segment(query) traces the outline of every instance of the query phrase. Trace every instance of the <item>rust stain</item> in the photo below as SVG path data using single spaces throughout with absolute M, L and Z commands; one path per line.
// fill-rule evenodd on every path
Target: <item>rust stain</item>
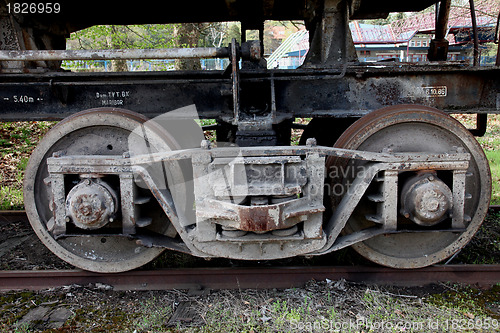
M 282 217 L 282 211 L 279 206 L 270 205 L 268 206 L 264 206 L 240 207 L 239 212 L 240 225 L 240 229 L 246 231 L 267 231 L 279 229 L 284 228 L 286 224 Z
M 97 195 L 93 194 L 81 194 L 77 199 L 72 202 L 72 209 L 76 219 L 82 223 L 91 226 L 100 222 L 101 218 L 105 211 L 103 203 L 99 199 Z

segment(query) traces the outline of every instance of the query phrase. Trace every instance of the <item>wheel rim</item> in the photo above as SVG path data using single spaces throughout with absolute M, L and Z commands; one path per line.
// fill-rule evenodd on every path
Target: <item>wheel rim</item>
M 106 108 L 83 111 L 65 119 L 47 133 L 32 154 L 26 170 L 24 188 L 24 198 L 27 215 L 34 230 L 43 243 L 55 254 L 65 261 L 77 267 L 87 270 L 98 272 L 118 272 L 130 270 L 141 266 L 152 260 L 161 253 L 163 249 L 142 247 L 126 237 L 89 237 L 73 236 L 55 240 L 47 228 L 47 223 L 52 216 L 49 206 L 50 194 L 51 189 L 43 181 L 48 175 L 46 159 L 57 151 L 63 151 L 68 155 L 120 155 L 129 150 L 129 139 L 133 140 L 131 133 L 148 119 L 141 115 L 127 110 Z M 175 146 L 174 141 L 170 141 L 162 133 L 158 133 L 156 138 L 152 139 L 154 151 Z M 152 231 L 163 233 L 169 225 L 162 220 L 164 216 L 159 212 L 152 215 L 158 216 L 151 226 Z
M 447 233 L 410 233 L 383 235 L 353 245 L 354 249 L 363 256 L 372 261 L 385 266 L 400 268 L 414 268 L 427 266 L 444 260 L 459 250 L 468 243 L 480 226 L 487 212 L 491 191 L 491 178 L 488 162 L 481 147 L 467 129 L 453 118 L 438 110 L 428 107 L 412 105 L 403 105 L 383 108 L 363 117 L 346 131 L 336 143 L 334 147 L 358 150 L 380 152 L 384 149 L 390 149 L 394 152 L 422 152 L 437 153 L 450 152 L 455 147 L 462 147 L 472 156 L 468 172 L 473 174 L 466 181 L 466 193 L 472 194 L 472 199 L 466 200 L 465 214 L 471 216 L 471 221 L 462 234 Z M 345 232 L 350 233 L 372 226 L 372 223 L 363 218 L 361 203 L 346 225 Z M 338 159 L 330 158 L 327 163 L 327 168 L 341 163 Z M 332 198 L 333 207 L 337 204 L 339 198 Z M 362 163 L 356 161 L 357 167 Z

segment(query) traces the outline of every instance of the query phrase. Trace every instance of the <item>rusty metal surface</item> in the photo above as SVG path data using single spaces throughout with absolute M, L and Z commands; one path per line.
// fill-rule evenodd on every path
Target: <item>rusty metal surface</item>
M 448 30 L 448 23 L 449 15 L 451 4 L 451 0 L 444 0 L 440 2 L 438 15 L 435 26 L 436 34 L 435 32 L 435 37 L 431 40 L 430 45 L 428 52 L 428 59 L 431 61 L 446 61 L 448 53 L 448 49 L 449 43 L 445 38 Z
M 51 61 L 74 60 L 104 60 L 127 59 L 170 59 L 193 58 L 224 58 L 230 56 L 230 47 L 197 47 L 195 48 L 176 48 L 154 49 L 113 49 L 91 50 L 0 50 L 0 61 Z M 256 60 L 260 60 L 261 56 L 261 50 L 259 41 L 251 41 L 244 43 L 241 47 L 233 42 L 234 52 L 238 52 L 244 59 Z
M 401 212 L 403 216 L 410 219 L 417 224 L 424 226 L 431 226 L 440 222 L 449 217 L 453 200 L 453 194 L 448 186 L 437 176 L 436 172 L 418 172 L 415 176 L 406 182 L 401 192 Z
M 349 66 L 342 81 L 338 79 L 339 70 L 313 70 L 309 69 L 254 71 L 240 70 L 240 109 L 246 110 L 255 102 L 257 93 L 261 104 L 273 105 L 274 122 L 279 122 L 291 117 L 338 117 L 361 116 L 386 105 L 410 103 L 427 105 L 452 113 L 468 112 L 479 113 L 500 113 L 500 68 L 474 68 L 456 64 L 414 65 L 383 65 L 378 66 Z M 230 122 L 234 119 L 232 78 L 220 71 L 183 72 L 171 72 L 85 73 L 10 74 L 0 75 L 0 120 L 35 120 L 60 119 L 85 109 L 106 106 L 122 107 L 137 111 L 151 118 L 194 103 L 201 118 L 219 118 Z
M 290 267 L 268 268 L 201 268 L 158 270 L 152 271 L 132 271 L 124 273 L 110 274 L 100 274 L 77 270 L 45 271 L 0 271 L 0 291 L 23 290 L 39 290 L 66 286 L 72 284 L 87 285 L 91 283 L 101 283 L 113 286 L 114 290 L 158 290 L 181 289 L 228 289 L 251 288 L 261 289 L 303 287 L 307 281 L 313 280 L 320 281 L 327 279 L 335 281 L 341 279 L 354 282 L 371 284 L 405 286 L 420 286 L 442 282 L 463 283 L 488 287 L 497 284 L 500 271 L 500 265 L 449 265 L 445 266 L 435 266 L 414 270 L 398 270 L 379 267 L 368 267 L 364 266 L 352 267 Z
M 401 233 L 371 238 L 353 245 L 354 249 L 370 260 L 386 266 L 402 268 L 414 268 L 436 263 L 456 252 L 471 239 L 480 226 L 486 214 L 490 199 L 491 181 L 488 163 L 481 147 L 469 132 L 458 122 L 440 111 L 422 106 L 404 105 L 385 108 L 372 113 L 354 123 L 339 139 L 334 146 L 371 151 L 380 151 L 388 147 L 397 152 L 420 150 L 427 151 L 466 151 L 470 153 L 471 161 L 465 168 L 450 168 L 448 172 L 451 179 L 446 185 L 452 189 L 453 197 L 451 224 L 447 225 L 448 232 L 432 233 L 428 227 L 425 233 Z M 356 212 L 352 215 L 343 231 L 348 235 L 374 227 L 373 219 L 365 219 L 366 214 L 374 214 L 367 200 L 363 205 L 359 205 Z M 330 159 L 326 165 L 341 167 L 342 163 L 338 160 Z M 338 204 L 332 197 L 332 204 L 335 208 Z M 423 164 L 421 168 L 415 168 L 414 171 L 425 170 Z M 405 223 L 401 214 L 398 218 Z
M 480 58 L 479 39 L 477 25 L 476 14 L 475 9 L 474 0 L 469 0 L 470 11 L 471 17 L 472 26 L 473 34 L 473 46 L 474 44 L 473 56 L 474 60 L 473 61 L 474 66 L 479 66 L 480 64 Z
M 275 259 L 301 254 L 322 254 L 334 249 L 333 244 L 346 224 L 354 209 L 365 195 L 366 190 L 377 173 L 385 172 L 387 184 L 382 195 L 385 200 L 381 209 L 380 223 L 385 231 L 395 230 L 397 211 L 397 172 L 426 169 L 447 170 L 466 170 L 470 156 L 466 153 L 377 153 L 316 146 L 310 140 L 309 145 L 294 147 L 267 147 L 263 150 L 259 147 L 232 147 L 211 149 L 206 143 L 205 148 L 137 155 L 132 158 L 125 156 L 61 156 L 48 158 L 48 172 L 54 176 L 68 174 L 129 174 L 142 169 L 142 176 L 188 247 L 196 255 L 246 259 Z M 169 198 L 156 189 L 156 185 L 141 166 L 154 162 L 166 162 L 190 157 L 193 162 L 194 186 L 196 213 L 196 227 L 184 231 L 180 226 Z M 357 177 L 339 205 L 327 224 L 323 226 L 323 193 L 322 189 L 324 166 L 324 158 L 328 155 L 351 158 L 361 161 L 376 161 L 361 176 Z M 251 176 L 251 183 L 245 173 L 233 171 L 235 166 L 240 166 L 244 172 L 247 166 L 271 167 L 279 164 L 281 182 L 277 188 L 284 192 L 266 193 L 251 192 L 266 184 L 268 173 L 258 172 Z M 281 238 L 273 234 L 252 234 L 235 237 L 225 237 L 233 231 L 264 233 L 292 227 L 300 223 L 301 227 Z M 260 200 L 263 195 L 286 196 L 281 203 L 269 204 L 268 198 Z M 238 188 L 234 192 L 235 183 L 226 180 L 240 178 L 249 189 L 245 192 Z M 300 180 L 285 175 L 284 169 L 291 165 L 299 165 L 295 174 Z M 299 192 L 285 192 L 285 179 L 299 187 Z M 58 208 L 56 203 L 56 215 L 63 234 L 65 212 L 57 214 Z M 216 190 L 220 179 L 225 181 L 226 192 Z M 462 221 L 458 208 L 453 220 Z M 131 200 L 129 195 L 124 195 L 121 202 Z M 293 193 L 302 193 L 301 198 L 293 198 Z M 296 159 L 297 155 L 306 155 L 305 160 Z M 236 200 L 246 200 L 250 195 L 250 202 L 244 203 Z M 229 232 L 219 234 L 218 227 Z M 160 243 L 152 242 L 152 246 L 161 247 Z M 366 234 L 362 234 L 360 239 L 366 239 Z M 457 200 L 456 207 L 462 207 Z M 243 252 L 243 242 L 246 248 Z
M 252 260 L 284 258 L 318 249 L 324 244 L 324 236 L 322 232 L 323 191 L 314 191 L 315 185 L 320 189 L 323 179 L 324 159 L 316 152 L 304 150 L 306 157 L 303 161 L 299 156 L 275 155 L 268 151 L 259 151 L 259 147 L 235 148 L 217 148 L 211 149 L 205 148 L 192 155 L 193 165 L 196 217 L 196 227 L 193 231 L 194 237 L 190 240 L 200 251 L 212 256 Z M 279 152 L 288 147 L 273 147 Z M 274 230 L 290 229 L 282 234 Z M 300 224 L 300 228 L 289 229 Z M 163 157 L 157 154 L 154 159 Z M 249 155 L 248 149 L 254 153 Z
M 26 211 L 22 210 L 1 210 L 0 213 L 0 224 L 8 224 L 14 222 L 23 221 L 27 221 Z
M 104 182 L 102 182 L 98 179 L 93 179 L 87 178 L 71 189 L 66 200 L 66 210 L 68 215 L 66 219 L 70 220 L 81 229 L 98 229 L 110 222 L 112 222 L 117 211 L 117 197 L 113 190 Z
M 0 210 L 0 223 L 9 223 L 21 221 L 26 223 L 28 222 L 26 214 L 27 213 L 23 210 Z M 500 205 L 489 205 L 489 210 L 494 213 L 496 213 L 500 212 Z
M 348 25 L 348 17 L 383 16 L 385 11 L 414 9 L 437 0 L 422 0 L 419 4 L 382 0 L 373 8 L 370 0 L 328 0 L 292 2 L 289 13 L 280 5 L 263 0 L 263 7 L 236 0 L 218 3 L 234 19 L 244 13 L 252 19 L 242 19 L 242 31 L 257 27 L 262 43 L 264 18 L 283 14 L 302 17 L 312 36 L 310 50 L 302 68 L 291 71 L 261 69 L 261 43 L 252 42 L 240 48 L 234 39 L 228 48 L 141 50 L 80 50 L 54 51 L 54 45 L 35 45 L 0 51 L 0 62 L 14 61 L 26 66 L 16 72 L 8 68 L 0 76 L 0 120 L 59 119 L 90 107 L 106 108 L 104 112 L 90 112 L 69 118 L 49 133 L 36 150 L 27 170 L 25 190 L 30 221 L 42 241 L 59 256 L 78 267 L 103 272 L 114 272 L 134 268 L 152 258 L 159 248 L 176 248 L 171 238 L 178 235 L 194 255 L 260 260 L 328 252 L 348 243 L 360 247 L 382 237 L 378 229 L 359 228 L 335 244 L 337 237 L 347 228 L 365 199 L 377 204 L 375 214 L 367 214 L 361 220 L 373 223 L 391 239 L 412 238 L 407 256 L 400 257 L 399 243 L 384 245 L 378 263 L 394 267 L 420 267 L 435 263 L 459 249 L 477 230 L 480 216 L 485 211 L 489 172 L 469 132 L 462 133 L 442 114 L 441 122 L 435 122 L 433 111 L 424 112 L 429 105 L 449 112 L 500 113 L 500 68 L 487 69 L 447 63 L 417 65 L 413 64 L 358 64 Z M 142 116 L 109 107 L 138 109 L 152 117 L 188 105 L 195 105 L 201 118 L 216 118 L 221 126 L 231 127 L 227 137 L 240 146 L 261 146 L 235 150 L 248 161 L 239 166 L 227 162 L 228 172 L 216 173 L 216 161 L 234 158 L 235 149 L 213 149 L 205 142 L 202 148 L 174 151 L 166 144 L 148 154 L 141 152 L 131 158 L 125 145 L 127 134 L 142 124 Z M 437 231 L 444 240 L 425 244 L 429 240 L 398 228 L 398 183 L 400 174 L 429 169 L 448 174 L 453 192 L 442 204 L 450 214 L 445 216 L 450 224 Z M 62 60 L 199 58 L 230 57 L 231 64 L 226 71 L 159 73 L 55 73 L 48 64 Z M 294 117 L 356 117 L 368 114 L 348 129 L 359 137 L 372 130 L 372 135 L 384 136 L 375 149 L 316 147 L 311 139 L 305 147 L 277 147 L 279 140 L 289 144 L 284 130 Z M 324 156 L 353 159 L 367 166 L 367 174 L 358 176 L 333 210 L 333 215 L 323 223 Z M 158 183 L 158 177 L 146 170 L 146 163 L 180 163 L 179 159 L 190 159 L 193 182 L 193 200 L 182 201 L 193 213 L 190 218 L 183 217 L 172 178 Z M 387 132 L 377 124 L 360 125 L 378 115 L 383 124 L 381 111 L 404 123 L 413 116 L 415 123 L 421 123 L 430 144 L 417 149 L 415 143 L 422 135 L 418 133 L 408 139 L 402 154 L 384 151 L 394 144 L 383 141 L 402 134 Z M 434 44 L 440 57 L 446 58 L 444 33 L 450 4 L 450 0 L 442 0 Z M 147 196 L 158 200 L 153 217 L 138 215 L 147 212 L 137 207 L 139 189 L 133 178 L 141 174 Z M 109 188 L 93 189 L 74 181 L 83 174 L 104 175 Z M 114 157 L 101 144 L 96 126 L 106 127 L 112 143 L 108 147 L 120 146 Z M 407 108 L 418 103 L 419 115 L 401 114 L 382 107 L 392 105 Z M 285 179 L 285 170 L 294 163 L 301 164 L 301 177 Z M 467 174 L 480 178 L 481 194 L 478 188 L 466 188 Z M 77 28 L 68 25 L 47 38 L 51 42 Z M 221 18 L 208 13 L 196 13 L 203 5 L 185 15 L 195 21 L 201 17 Z M 378 178 L 384 182 L 376 193 L 368 193 L 369 189 Z M 427 218 L 434 224 L 441 223 L 441 216 L 421 216 L 415 223 Z M 82 21 L 70 16 L 70 23 L 89 24 L 92 18 Z M 457 140 L 441 133 L 458 131 Z M 410 207 L 413 214 L 426 215 L 424 211 Z M 33 39 L 41 33 L 33 30 L 26 34 Z M 120 222 L 122 230 L 108 232 Z M 376 251 L 367 250 L 367 257 L 377 256 Z M 239 66 L 239 58 L 249 58 L 253 63 L 245 61 Z M 76 141 L 91 148 L 82 151 Z M 12 23 L 24 20 L 12 15 Z M 431 201 L 424 209 L 435 210 Z M 84 229 L 102 229 L 87 234 Z M 424 200 L 410 197 L 411 203 Z M 436 192 L 434 187 L 420 192 Z M 183 15 L 173 18 L 182 23 Z M 440 128 L 441 123 L 449 124 L 449 128 Z M 97 237 L 106 237 L 101 245 Z
M 334 68 L 342 65 L 342 71 L 338 78 L 344 77 L 348 62 L 354 62 L 358 60 L 352 37 L 349 28 L 349 6 L 346 1 L 338 0 L 325 0 L 324 3 L 323 13 L 316 24 L 310 27 L 310 34 L 312 37 L 309 50 L 304 61 L 303 67 L 314 68 Z
M 147 153 L 111 155 L 56 154 L 47 159 L 47 170 L 51 178 L 54 197 L 54 222 L 46 224 L 57 240 L 74 236 L 90 239 L 92 235 L 66 233 L 67 213 L 65 207 L 64 177 L 68 175 L 97 174 L 108 176 L 127 176 L 130 181 L 135 173 L 141 176 L 187 247 L 195 255 L 206 257 L 220 257 L 251 260 L 275 259 L 307 254 L 318 255 L 330 252 L 346 244 L 355 245 L 382 234 L 410 235 L 411 231 L 398 229 L 397 196 L 398 173 L 432 169 L 453 172 L 453 215 L 451 227 L 444 227 L 443 234 L 462 232 L 470 220 L 464 212 L 466 171 L 472 152 L 461 149 L 462 141 L 440 147 L 431 139 L 434 149 L 429 150 L 427 146 L 419 148 L 423 153 L 402 151 L 396 153 L 383 148 L 354 150 L 317 146 L 311 138 L 305 146 L 249 147 L 233 147 L 213 148 L 205 141 L 202 148 Z M 150 163 L 173 162 L 182 159 L 191 159 L 194 179 L 195 216 L 183 222 L 178 203 L 173 204 L 171 192 L 166 189 L 162 190 L 144 167 Z M 352 183 L 326 224 L 323 223 L 323 190 L 325 155 L 343 160 L 350 159 L 366 163 L 366 168 Z M 384 233 L 364 228 L 357 230 L 348 238 L 335 242 L 363 198 L 371 198 L 367 191 L 374 178 L 382 173 L 384 182 L 383 189 L 378 195 L 382 198 L 376 215 L 370 215 L 367 220 L 375 222 Z M 367 118 L 395 116 L 397 121 L 425 124 L 426 128 L 435 122 L 440 125 L 452 118 L 436 110 L 423 107 L 401 106 L 404 110 L 380 110 Z M 130 226 L 145 227 L 134 215 L 134 209 L 125 210 L 135 199 L 134 193 L 121 183 L 122 216 L 130 216 Z M 176 245 L 156 237 L 146 241 L 139 230 L 135 233 L 132 227 L 128 232 L 124 222 L 124 232 L 107 236 L 116 238 L 137 234 L 140 244 L 158 248 L 172 248 Z M 364 117 L 349 129 L 364 134 L 367 121 Z M 421 234 L 431 234 L 436 230 L 417 230 Z M 392 267 L 392 259 L 378 262 Z M 433 258 L 423 260 L 428 264 L 438 262 Z M 275 184 L 276 188 L 270 193 L 266 187 Z M 425 251 L 420 247 L 414 257 L 421 258 L 418 253 Z M 401 265 L 421 265 L 406 261 Z M 284 234 L 275 234 L 274 230 L 282 230 Z M 284 172 L 291 167 L 295 172 Z M 239 186 L 249 187 L 244 192 Z M 258 191 L 266 188 L 265 194 Z M 417 137 L 409 137 L 412 142 Z M 449 141 L 446 135 L 443 141 Z M 431 132 L 429 138 L 436 134 Z
M 69 180 L 64 174 L 55 174 L 49 176 L 46 160 L 48 156 L 64 156 L 64 152 L 69 155 L 96 154 L 102 156 L 122 155 L 129 151 L 128 138 L 145 120 L 141 115 L 125 110 L 101 109 L 81 113 L 57 124 L 43 139 L 32 154 L 26 170 L 25 181 L 23 190 L 26 209 L 32 228 L 47 248 L 64 260 L 80 268 L 108 273 L 137 268 L 152 260 L 163 251 L 158 248 L 149 248 L 138 245 L 134 240 L 126 238 L 130 223 L 120 223 L 121 219 L 134 213 L 123 209 L 119 201 L 115 206 L 121 206 L 122 212 L 114 222 L 104 227 L 105 231 L 84 233 L 84 230 L 66 222 L 66 193 L 64 182 Z M 140 218 L 153 218 L 154 232 L 163 235 L 169 226 L 161 216 L 162 209 L 158 207 L 134 216 L 137 222 Z M 163 133 L 155 132 L 151 126 L 147 131 L 151 149 L 165 150 L 166 142 Z M 116 170 L 111 182 L 102 177 L 112 188 L 126 190 L 119 182 L 120 170 Z M 174 176 L 176 171 L 172 167 L 171 171 Z M 72 179 L 78 182 L 78 175 Z M 97 175 L 93 171 L 87 174 Z M 149 230 L 149 225 L 142 229 Z M 100 127 L 97 132 L 94 127 Z M 129 166 L 128 173 L 132 175 Z M 76 170 L 77 175 L 82 174 Z
M 209 155 L 215 158 L 239 155 L 251 157 L 266 155 L 282 156 L 295 155 L 304 155 L 308 153 L 316 153 L 322 156 L 334 156 L 338 158 L 357 159 L 365 161 L 398 164 L 403 164 L 405 169 L 418 168 L 424 168 L 426 162 L 444 164 L 443 168 L 451 168 L 455 166 L 461 168 L 468 166 L 463 163 L 469 160 L 468 153 L 394 153 L 390 154 L 384 152 L 380 153 L 322 146 L 311 147 L 303 146 L 281 146 L 277 147 L 242 147 L 213 148 Z M 65 156 L 48 158 L 47 162 L 52 173 L 91 173 L 92 171 L 100 173 L 112 173 L 129 172 L 133 169 L 131 165 L 142 165 L 166 161 L 173 161 L 188 158 L 193 158 L 201 153 L 202 149 L 187 149 L 182 150 L 154 153 L 125 158 L 118 156 L 102 156 L 98 155 L 80 156 Z M 397 168 L 397 165 L 390 165 L 390 168 Z
M 104 60 L 127 59 L 169 59 L 192 58 L 208 58 L 227 57 L 229 54 L 228 48 L 206 47 L 208 48 L 180 48 L 158 49 L 126 49 L 104 50 L 34 50 L 12 51 L 0 51 L 0 61 L 37 61 L 41 60 L 45 61 L 64 60 Z
M 249 206 L 237 205 L 225 202 L 215 200 L 205 199 L 206 202 L 201 207 L 197 207 L 197 218 L 216 220 L 220 219 L 219 223 L 224 226 L 246 231 L 268 231 L 287 228 L 291 227 L 304 220 L 310 215 L 323 212 L 325 209 L 321 203 L 314 204 L 307 202 L 300 204 L 299 200 L 290 200 L 282 203 L 271 205 Z
M 18 13 L 15 17 L 18 21 L 30 23 L 34 26 L 44 27 L 48 30 L 63 35 L 95 25 L 117 25 L 167 23 L 242 21 L 242 25 L 254 30 L 265 20 L 306 20 L 306 25 L 322 12 L 323 2 L 307 0 L 289 0 L 284 2 L 271 0 L 264 0 L 259 2 L 240 0 L 213 0 L 208 2 L 203 0 L 193 0 L 178 2 L 174 10 L 151 10 L 156 3 L 150 0 L 143 0 L 140 6 L 128 7 L 123 8 L 120 1 L 114 0 L 108 1 L 88 0 L 85 8 L 71 0 L 60 0 L 61 13 L 48 15 L 34 15 Z M 409 1 L 379 0 L 375 2 L 371 0 L 357 0 L 352 2 L 351 12 L 354 18 L 358 19 L 367 18 L 384 18 L 392 11 L 416 11 L 424 9 L 438 0 Z M 13 0 L 1 0 L 0 4 L 6 9 L 6 2 L 13 2 Z M 119 16 L 115 10 L 120 7 Z M 92 10 L 99 7 L 100 11 Z

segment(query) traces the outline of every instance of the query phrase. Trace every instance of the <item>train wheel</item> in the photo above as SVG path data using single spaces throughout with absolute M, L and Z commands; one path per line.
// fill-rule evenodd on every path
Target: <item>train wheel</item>
M 65 261 L 75 266 L 86 270 L 98 272 L 117 272 L 130 270 L 141 266 L 152 260 L 161 253 L 164 249 L 148 248 L 136 245 L 135 241 L 124 237 L 99 237 L 71 236 L 55 239 L 49 231 L 47 225 L 53 216 L 50 207 L 52 192 L 48 181 L 47 158 L 52 156 L 54 152 L 62 152 L 66 155 L 121 155 L 129 150 L 129 140 L 135 140 L 130 134 L 148 119 L 134 112 L 121 109 L 103 108 L 83 111 L 65 119 L 48 132 L 31 155 L 26 171 L 24 185 L 24 199 L 27 215 L 34 230 L 43 243 L 55 254 Z M 148 138 L 153 152 L 174 147 L 176 143 L 159 131 L 152 130 L 156 138 Z M 157 218 L 149 227 L 156 232 L 164 233 L 169 224 L 164 215 L 162 219 Z M 161 211 L 151 216 L 162 216 Z
M 379 152 L 387 148 L 395 152 L 419 152 L 440 153 L 453 151 L 457 147 L 461 147 L 471 154 L 471 160 L 466 181 L 466 190 L 468 194 L 465 204 L 465 215 L 472 217 L 463 233 L 441 232 L 424 232 L 381 235 L 353 245 L 354 249 L 364 257 L 374 262 L 385 266 L 397 268 L 413 268 L 424 267 L 441 261 L 449 257 L 468 243 L 479 228 L 487 212 L 491 193 L 491 177 L 488 162 L 482 148 L 468 130 L 457 121 L 443 112 L 429 107 L 414 105 L 401 105 L 382 108 L 367 115 L 349 127 L 337 141 L 334 147 L 366 151 Z M 374 226 L 373 222 L 368 221 L 363 214 L 363 205 L 359 204 L 346 226 L 345 232 L 350 233 Z M 328 158 L 327 168 L 346 166 L 359 167 L 363 164 L 359 161 L 346 163 L 334 158 Z M 332 196 L 332 204 L 334 208 L 339 199 Z M 398 223 L 405 218 L 398 216 Z M 404 185 L 400 181 L 399 188 Z

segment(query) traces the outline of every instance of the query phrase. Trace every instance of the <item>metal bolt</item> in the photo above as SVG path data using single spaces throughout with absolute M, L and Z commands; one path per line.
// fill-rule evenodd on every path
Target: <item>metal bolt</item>
M 56 151 L 58 152 L 53 152 L 52 157 L 57 158 L 61 157 L 65 155 L 64 151 Z
M 222 89 L 220 90 L 221 96 L 232 96 L 232 91 L 229 89 Z
M 124 152 L 122 155 L 123 158 L 130 158 L 130 152 Z
M 454 152 L 459 153 L 464 153 L 466 152 L 464 147 L 458 146 L 453 146 L 451 150 Z
M 109 217 L 108 221 L 111 223 L 114 222 L 114 218 L 113 217 Z
M 87 204 L 88 205 L 82 205 L 82 207 L 80 209 L 80 213 L 84 216 L 89 216 L 93 211 L 92 206 Z
M 84 181 L 85 185 L 90 185 L 91 183 L 90 179 L 87 179 Z
M 313 147 L 317 145 L 317 141 L 316 138 L 308 138 L 306 141 L 306 146 L 311 147 Z
M 200 145 L 202 149 L 206 149 L 207 150 L 211 148 L 210 141 L 208 140 L 202 140 L 201 143 L 201 145 Z
M 439 201 L 435 199 L 433 200 L 429 200 L 426 204 L 426 206 L 427 210 L 431 212 L 435 212 L 439 209 L 440 205 Z
M 386 147 L 382 149 L 382 153 L 392 154 L 393 153 L 393 149 L 392 148 L 388 148 Z
M 65 217 L 65 222 L 68 223 L 71 221 L 71 218 L 68 216 Z

